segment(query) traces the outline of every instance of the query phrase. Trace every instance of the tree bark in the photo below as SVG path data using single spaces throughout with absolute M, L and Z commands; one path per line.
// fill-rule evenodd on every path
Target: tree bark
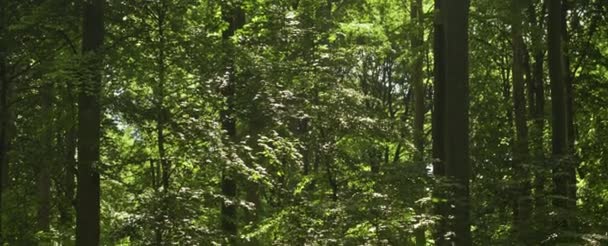
M 529 164 L 529 152 L 525 89 L 524 72 L 524 61 L 526 52 L 522 35 L 522 12 L 524 8 L 524 2 L 520 0 L 512 0 L 511 5 L 511 10 L 512 26 L 511 31 L 513 58 L 512 63 L 513 99 L 516 136 L 513 149 L 514 175 L 517 185 L 516 192 L 517 210 L 515 221 L 515 230 L 519 242 L 530 244 L 530 223 L 529 219 L 531 215 L 530 188 L 529 174 L 527 165 Z
M 8 102 L 10 90 L 9 79 L 7 68 L 7 64 L 8 50 L 6 46 L 6 40 L 4 40 L 8 28 L 7 13 L 8 9 L 7 5 L 8 1 L 0 0 L 0 223 L 2 220 L 2 203 L 3 205 L 2 197 L 9 184 L 9 160 L 8 153 L 10 142 L 9 128 L 11 119 Z M 1 222 L 0 225 L 0 244 L 4 244 L 3 232 Z
M 8 186 L 8 167 L 7 155 L 7 141 L 8 109 L 8 100 L 9 86 L 7 66 L 7 61 L 8 51 L 3 38 L 7 29 L 6 12 L 6 1 L 0 1 L 0 37 L 3 37 L 0 40 L 0 200 L 1 198 L 1 192 Z
M 568 196 L 567 205 L 571 220 L 570 230 L 577 226 L 577 218 L 575 215 L 577 208 L 576 204 L 577 196 L 577 189 L 576 185 L 577 181 L 576 176 L 576 169 L 578 166 L 578 162 L 575 148 L 576 136 L 574 108 L 574 76 L 570 70 L 570 63 L 568 47 L 568 42 L 569 38 L 567 25 L 567 15 L 569 6 L 567 1 L 562 1 L 562 14 L 561 18 L 562 36 L 563 68 L 563 72 L 566 95 L 566 120 L 567 146 L 566 169 L 568 180 Z M 573 25 L 580 25 L 575 19 Z M 591 23 L 589 28 L 593 29 L 593 23 Z
M 456 245 L 472 245 L 470 226 L 470 201 L 469 187 L 471 167 L 469 161 L 469 127 L 468 110 L 469 106 L 468 93 L 468 22 L 469 0 L 443 0 L 441 14 L 444 27 L 444 35 L 445 75 L 447 79 L 445 89 L 445 106 L 444 117 L 451 121 L 443 127 L 446 176 L 451 184 L 448 202 L 451 208 L 450 212 L 453 217 L 449 222 L 449 230 L 455 234 L 447 240 Z
M 411 0 L 411 23 L 415 29 L 411 38 L 411 48 L 414 53 L 414 60 L 412 64 L 412 81 L 414 93 L 414 113 L 413 132 L 415 151 L 413 161 L 423 169 L 426 169 L 424 165 L 424 130 L 425 104 L 425 92 L 423 80 L 423 60 L 424 54 L 423 50 L 424 24 L 422 2 L 422 0 Z M 426 245 L 425 227 L 420 227 L 415 231 L 416 245 Z M 417 208 L 418 214 L 422 214 L 423 208 Z M 423 195 L 424 189 L 421 189 L 420 195 Z M 424 170 L 420 173 L 425 173 Z
M 545 187 L 549 169 L 545 164 L 544 136 L 545 124 L 545 111 L 544 113 L 545 102 L 543 73 L 544 69 L 544 52 L 540 51 L 535 54 L 534 82 L 535 86 L 534 90 L 535 100 L 534 121 L 535 129 L 532 137 L 534 142 L 534 159 L 536 164 L 534 178 L 534 221 L 536 223 L 537 229 L 536 235 L 544 235 L 544 228 L 546 224 L 546 192 Z
M 164 104 L 165 96 L 166 72 L 165 45 L 165 29 L 166 7 L 164 1 L 160 1 L 160 5 L 158 10 L 157 29 L 159 37 L 157 62 L 158 70 L 158 82 L 156 86 L 156 91 L 157 123 L 157 143 L 159 159 L 161 166 L 161 184 L 164 189 L 168 189 L 170 184 L 170 177 L 171 167 L 166 156 L 164 126 L 166 121 Z
M 60 193 L 60 201 L 58 205 L 59 219 L 59 225 L 61 230 L 66 230 L 71 228 L 73 224 L 73 220 L 75 204 L 75 198 L 76 184 L 75 180 L 77 176 L 76 161 L 77 135 L 77 108 L 74 87 L 76 78 L 71 78 L 66 81 L 66 87 L 65 96 L 62 102 L 62 106 L 66 108 L 66 112 L 61 120 L 68 123 L 62 130 L 62 136 L 58 136 L 58 145 L 61 146 L 62 156 L 57 164 L 62 163 L 60 167 L 59 181 L 57 185 L 58 193 Z M 62 239 L 65 246 L 73 242 L 69 235 L 65 235 Z M 72 51 L 74 56 L 78 56 L 78 51 L 74 49 Z
M 37 222 L 38 230 L 44 232 L 48 232 L 50 228 L 51 190 L 51 165 L 53 164 L 52 133 L 53 127 L 52 111 L 52 85 L 47 83 L 42 86 L 40 93 L 41 101 L 41 115 L 45 124 L 41 125 L 42 129 L 40 139 L 41 149 L 38 166 L 38 178 L 37 182 L 38 194 Z
M 545 186 L 548 169 L 545 164 L 544 138 L 545 120 L 545 113 L 544 109 L 545 105 L 544 76 L 544 51 L 542 42 L 543 36 L 543 31 L 542 20 L 545 12 L 543 7 L 539 16 L 536 12 L 536 8 L 533 2 L 531 2 L 528 9 L 532 32 L 532 48 L 534 60 L 534 64 L 532 68 L 532 75 L 530 80 L 530 92 L 529 105 L 534 124 L 530 133 L 533 159 L 535 164 L 533 169 L 534 171 L 534 208 L 533 221 L 536 228 L 534 231 L 535 236 L 534 241 L 539 242 L 544 239 L 546 232 L 545 228 L 546 224 L 546 198 Z M 540 21 L 537 17 L 540 16 Z
M 75 199 L 74 195 L 76 186 L 75 179 L 77 175 L 76 168 L 76 161 L 75 159 L 77 139 L 76 118 L 76 113 L 75 102 L 72 96 L 72 91 L 68 90 L 69 95 L 67 102 L 69 105 L 69 111 L 66 122 L 70 122 L 70 124 L 67 128 L 63 137 L 63 143 L 65 147 L 64 151 L 63 166 L 63 171 L 61 175 L 61 180 L 62 198 L 58 208 L 59 212 L 59 222 L 61 230 L 65 230 L 72 227 L 73 223 L 73 218 Z M 68 245 L 74 241 L 69 237 L 64 237 L 63 239 L 64 245 Z
M 438 182 L 433 192 L 434 201 L 434 212 L 439 218 L 436 224 L 434 234 L 434 240 L 436 244 L 441 246 L 447 244 L 445 237 L 447 230 L 446 220 L 448 216 L 447 211 L 447 205 L 444 201 L 446 198 L 444 183 L 445 173 L 444 135 L 443 130 L 444 126 L 446 82 L 445 72 L 444 33 L 442 21 L 440 19 L 441 16 L 442 0 L 435 0 L 434 5 L 434 25 L 433 42 L 434 76 L 433 85 L 434 89 L 433 100 L 432 125 L 432 144 L 433 166 L 433 174 Z
M 570 194 L 569 189 L 576 184 L 571 184 L 569 165 L 567 161 L 568 149 L 567 109 L 566 83 L 565 82 L 566 75 L 565 71 L 564 50 L 564 43 L 562 35 L 563 22 L 562 11 L 562 0 L 548 0 L 548 44 L 549 72 L 551 84 L 552 114 L 552 153 L 555 164 L 553 170 L 554 193 L 555 197 L 552 201 L 557 211 L 555 225 L 559 231 L 569 230 L 572 220 L 568 214 L 569 212 L 568 199 Z
M 100 221 L 100 184 L 98 167 L 99 167 L 100 128 L 101 112 L 100 99 L 102 64 L 102 56 L 101 52 L 104 36 L 103 10 L 104 6 L 104 0 L 91 0 L 83 2 L 83 25 L 82 46 L 84 73 L 82 84 L 79 94 L 78 135 L 78 165 L 76 245 L 80 246 L 99 245 Z

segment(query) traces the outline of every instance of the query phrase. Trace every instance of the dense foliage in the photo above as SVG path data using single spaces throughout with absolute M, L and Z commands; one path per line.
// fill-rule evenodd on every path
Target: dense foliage
M 472 239 L 472 245 L 552 245 L 561 242 L 577 245 L 603 245 L 608 243 L 608 24 L 608 2 L 600 0 L 469 1 L 431 0 L 86 0 L 0 0 L 0 158 L 1 164 L 0 245 L 96 245 L 76 240 L 82 221 L 97 218 L 76 213 L 96 197 L 88 189 L 88 172 L 99 175 L 99 245 L 446 245 L 437 235 L 453 233 L 442 229 L 448 218 L 444 206 L 452 183 L 437 171 L 435 136 L 443 132 L 435 126 L 437 90 L 436 28 L 443 22 L 440 15 L 451 10 L 435 8 L 439 2 L 459 2 L 468 8 L 468 94 L 468 150 L 462 154 L 470 159 L 470 186 L 466 188 Z M 551 34 L 561 35 L 564 90 L 564 153 L 556 153 L 556 101 Z M 95 15 L 94 9 L 102 7 L 103 43 L 95 47 Z M 563 24 L 558 33 L 553 32 L 551 17 Z M 443 117 L 441 125 L 450 130 L 452 119 Z M 93 147 L 99 140 L 99 160 L 95 160 Z M 100 114 L 98 126 L 86 113 Z M 562 19 L 551 15 L 559 3 Z M 93 110 L 98 99 L 100 112 Z

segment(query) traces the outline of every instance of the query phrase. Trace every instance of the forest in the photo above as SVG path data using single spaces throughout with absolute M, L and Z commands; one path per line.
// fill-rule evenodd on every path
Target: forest
M 608 0 L 75 0 L 0 0 L 0 245 L 226 245 L 249 246 L 284 245 L 456 245 L 608 245 Z

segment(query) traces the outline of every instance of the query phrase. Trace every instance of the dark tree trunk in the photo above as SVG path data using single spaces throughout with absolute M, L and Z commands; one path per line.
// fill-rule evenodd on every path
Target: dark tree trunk
M 79 94 L 78 133 L 78 171 L 76 245 L 81 246 L 99 245 L 100 221 L 100 184 L 98 166 L 99 166 L 100 124 L 101 114 L 100 99 L 102 63 L 103 58 L 101 54 L 104 36 L 103 11 L 105 1 L 99 0 L 84 1 L 82 35 L 82 44 L 84 75 Z
M 412 22 L 417 23 L 417 29 L 412 36 L 411 44 L 413 52 L 415 53 L 412 71 L 412 79 L 414 94 L 414 123 L 413 127 L 414 145 L 416 149 L 414 161 L 421 162 L 424 156 L 424 133 L 423 129 L 424 123 L 425 105 L 423 77 L 423 54 L 424 56 L 423 48 L 423 27 L 422 4 L 421 0 L 412 0 L 411 13 L 412 11 Z
M 41 148 L 38 166 L 38 178 L 37 182 L 38 194 L 37 226 L 39 231 L 48 232 L 50 228 L 51 191 L 51 166 L 53 162 L 52 136 L 53 125 L 52 112 L 52 84 L 48 83 L 42 86 L 40 93 L 41 101 L 41 115 L 45 124 L 41 125 L 42 129 L 40 139 Z
M 69 228 L 73 225 L 74 205 L 74 197 L 76 182 L 75 184 L 76 170 L 76 159 L 75 161 L 76 146 L 77 130 L 75 125 L 76 123 L 76 113 L 74 101 L 71 95 L 72 91 L 68 91 L 69 94 L 67 102 L 70 108 L 66 122 L 70 122 L 71 125 L 69 125 L 65 132 L 65 136 L 63 136 L 64 152 L 63 151 L 64 156 L 62 160 L 63 163 L 60 184 L 62 192 L 61 196 L 61 200 L 58 207 L 59 213 L 59 223 L 63 231 Z M 65 245 L 68 245 L 72 241 L 68 236 L 63 239 Z
M 244 25 L 245 17 L 244 13 L 240 6 L 231 6 L 226 4 L 222 6 L 222 14 L 223 20 L 229 24 L 228 28 L 222 34 L 225 50 L 226 48 L 226 66 L 228 77 L 226 85 L 222 85 L 221 92 L 226 101 L 226 105 L 225 109 L 221 111 L 221 121 L 223 129 L 225 130 L 230 141 L 236 141 L 237 136 L 236 127 L 235 103 L 236 91 L 236 75 L 234 69 L 234 62 L 233 58 L 234 52 L 234 45 L 230 40 L 234 33 Z M 221 208 L 221 225 L 224 232 L 229 238 L 229 242 L 234 245 L 237 241 L 237 215 L 236 210 L 237 188 L 234 171 L 229 167 L 225 167 L 223 171 L 221 183 L 222 193 L 226 198 L 232 200 L 228 203 L 224 202 Z
M 433 194 L 434 200 L 436 201 L 434 209 L 437 216 L 439 216 L 439 220 L 435 227 L 434 237 L 436 245 L 446 245 L 445 235 L 448 231 L 446 222 L 447 216 L 447 204 L 443 201 L 446 197 L 444 184 L 445 174 L 444 136 L 443 132 L 444 126 L 446 82 L 445 71 L 444 36 L 443 24 L 440 18 L 440 13 L 442 0 L 435 0 L 434 6 L 435 10 L 433 41 L 434 73 L 433 88 L 434 86 L 432 121 L 432 144 L 433 166 L 433 174 L 437 181 Z
M 70 228 L 72 224 L 73 216 L 74 201 L 76 171 L 76 159 L 75 159 L 77 139 L 77 119 L 76 121 L 77 113 L 76 104 L 73 87 L 74 83 L 68 80 L 67 85 L 66 96 L 64 104 L 67 109 L 67 113 L 65 116 L 64 121 L 70 124 L 66 126 L 64 135 L 62 140 L 57 140 L 62 142 L 63 148 L 62 170 L 61 175 L 60 188 L 62 192 L 62 200 L 59 205 L 59 221 L 62 228 Z
M 529 162 L 528 130 L 527 123 L 524 71 L 525 66 L 524 61 L 526 53 L 525 46 L 522 36 L 522 12 L 524 8 L 524 2 L 517 0 L 512 0 L 511 4 L 512 12 L 511 16 L 512 20 L 512 25 L 511 32 L 513 56 L 512 65 L 513 95 L 514 114 L 516 135 L 513 148 L 514 175 L 517 186 L 515 194 L 515 198 L 517 202 L 517 211 L 515 219 L 515 229 L 519 242 L 529 244 L 530 232 L 530 223 L 529 219 L 531 215 L 530 189 L 529 172 L 526 166 Z
M 568 153 L 568 137 L 567 116 L 566 73 L 563 47 L 565 45 L 562 36 L 563 27 L 562 6 L 562 0 L 548 0 L 548 42 L 549 72 L 551 84 L 552 114 L 552 153 L 555 164 L 553 170 L 554 196 L 553 203 L 557 211 L 556 220 L 556 226 L 558 231 L 566 231 L 570 229 L 572 219 L 569 213 L 568 199 L 570 195 L 569 189 L 576 184 L 571 184 L 569 163 L 566 161 Z
M 542 20 L 546 9 L 543 7 L 540 15 L 536 13 L 536 8 L 533 2 L 529 6 L 529 15 L 532 31 L 532 42 L 534 61 L 529 87 L 531 87 L 529 101 L 529 105 L 534 124 L 531 131 L 531 144 L 534 164 L 534 209 L 533 220 L 535 228 L 534 233 L 535 234 L 534 241 L 539 242 L 544 239 L 546 232 L 545 228 L 546 224 L 546 199 L 545 186 L 548 168 L 545 165 L 544 137 L 545 121 L 545 114 L 544 110 L 545 104 L 544 75 L 544 53 L 542 41 L 543 39 L 543 31 Z
M 414 113 L 413 132 L 415 151 L 413 161 L 424 170 L 420 173 L 425 173 L 424 158 L 424 131 L 425 103 L 425 92 L 423 80 L 423 69 L 424 47 L 423 43 L 424 31 L 424 22 L 423 15 L 422 0 L 411 0 L 411 22 L 414 23 L 416 28 L 411 37 L 411 48 L 415 55 L 412 68 L 412 79 L 414 94 Z M 420 227 L 415 231 L 416 245 L 426 245 L 425 227 Z M 418 195 L 424 196 L 424 189 L 421 188 Z M 417 208 L 419 214 L 423 212 L 423 208 Z
M 454 217 L 448 222 L 449 230 L 455 234 L 448 240 L 456 245 L 472 245 L 470 226 L 470 201 L 469 187 L 471 167 L 469 161 L 469 127 L 468 110 L 469 106 L 468 93 L 468 22 L 469 0 L 443 0 L 441 13 L 444 31 L 444 43 L 445 75 L 447 79 L 445 89 L 445 119 L 449 119 L 449 124 L 443 124 L 444 147 L 446 175 L 451 185 L 448 200 L 450 207 L 450 215 Z
M 576 204 L 577 197 L 576 176 L 576 169 L 578 166 L 578 161 L 576 155 L 575 144 L 576 140 L 574 106 L 574 76 L 570 70 L 570 60 L 568 48 L 568 42 L 569 38 L 567 25 L 568 1 L 562 1 L 562 15 L 561 17 L 563 57 L 563 73 L 566 95 L 566 118 L 567 144 L 566 170 L 568 179 L 568 197 L 567 206 L 571 216 L 570 215 L 571 222 L 570 229 L 574 229 L 576 227 L 577 223 L 575 214 L 577 209 Z M 592 30 L 594 25 L 592 21 L 589 28 Z M 575 19 L 573 25 L 580 25 Z
M 8 124 L 8 106 L 7 101 L 8 95 L 8 80 L 6 59 L 7 51 L 5 46 L 4 48 L 4 40 L 0 40 L 0 244 L 3 244 L 2 224 L 1 226 L 2 216 L 2 196 L 8 184 L 9 175 L 8 174 L 8 138 L 7 134 Z M 2 1 L 0 7 L 0 37 L 3 37 L 6 29 L 5 14 L 6 6 L 5 1 Z
M 8 109 L 8 94 L 9 86 L 7 66 L 7 53 L 8 51 L 4 40 L 0 39 L 0 200 L 2 192 L 8 186 L 8 169 L 7 155 L 7 143 Z M 7 1 L 0 1 L 0 38 L 5 36 L 7 23 L 6 18 Z
M 2 220 L 3 205 L 2 197 L 9 184 L 9 160 L 8 153 L 10 142 L 9 128 L 11 119 L 8 102 L 10 90 L 9 77 L 7 67 L 8 50 L 3 39 L 6 35 L 8 23 L 7 19 L 8 7 L 8 1 L 1 0 L 0 3 L 0 244 L 4 243 L 3 231 L 1 222 Z
M 545 230 L 543 230 L 546 224 L 546 200 L 547 200 L 545 187 L 547 180 L 549 168 L 545 164 L 544 136 L 545 124 L 545 111 L 544 113 L 545 102 L 543 73 L 544 53 L 541 51 L 536 53 L 533 83 L 535 84 L 534 93 L 535 97 L 534 124 L 535 129 L 532 137 L 534 142 L 534 160 L 536 164 L 534 170 L 535 170 L 534 179 L 534 220 L 535 224 L 540 231 L 538 231 L 534 234 L 540 235 L 544 235 Z

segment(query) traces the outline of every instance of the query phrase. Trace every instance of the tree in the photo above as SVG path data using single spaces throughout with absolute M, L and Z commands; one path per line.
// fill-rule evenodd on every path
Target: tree
M 160 0 L 153 8 L 158 38 L 158 44 L 156 60 L 158 79 L 156 83 L 153 87 L 154 93 L 156 113 L 156 131 L 158 155 L 158 165 L 160 165 L 160 188 L 162 188 L 162 200 L 156 226 L 156 244 L 163 245 L 163 234 L 165 230 L 165 217 L 168 217 L 167 213 L 168 207 L 167 194 L 170 187 L 171 165 L 166 154 L 165 139 L 165 126 L 167 119 L 167 112 L 164 103 L 165 99 L 166 69 L 166 36 L 165 36 L 168 7 L 166 1 Z
M 424 22 L 422 0 L 411 0 L 411 21 L 414 26 L 414 30 L 411 40 L 411 48 L 414 54 L 414 59 L 412 63 L 412 81 L 414 93 L 414 115 L 413 134 L 415 150 L 413 161 L 425 169 L 427 167 L 423 167 L 424 155 L 424 145 L 425 139 L 424 130 L 425 114 L 426 110 L 425 103 L 425 92 L 423 72 L 424 44 Z M 416 245 L 426 245 L 426 239 L 424 226 L 416 230 Z
M 517 206 L 514 212 L 515 228 L 519 241 L 529 243 L 530 223 L 529 219 L 532 211 L 530 199 L 530 185 L 528 168 L 529 160 L 528 132 L 527 119 L 524 72 L 525 66 L 524 62 L 526 53 L 526 49 L 522 35 L 522 14 L 524 7 L 523 2 L 518 0 L 513 0 L 511 3 L 511 11 L 512 25 L 511 32 L 513 56 L 512 61 L 513 99 L 513 105 L 516 134 L 513 148 L 514 164 L 514 175 L 517 180 L 516 196 Z
M 5 189 L 8 184 L 8 156 L 7 158 L 8 150 L 8 128 L 8 90 L 9 86 L 7 64 L 6 32 L 7 21 L 6 14 L 7 7 L 6 1 L 2 1 L 0 4 L 0 76 L 0 211 L 2 211 L 3 195 Z M 0 212 L 0 243 L 3 243 L 2 224 L 2 212 Z
M 553 203 L 558 213 L 555 222 L 558 230 L 565 231 L 572 229 L 573 220 L 569 214 L 573 208 L 569 206 L 569 202 L 571 191 L 576 185 L 572 182 L 573 168 L 568 160 L 568 138 L 567 115 L 566 70 L 564 56 L 564 42 L 562 34 L 563 30 L 562 4 L 562 0 L 549 0 L 548 5 L 548 48 L 549 70 L 551 89 L 552 119 L 552 156 L 555 163 L 553 171 L 554 195 Z
M 444 44 L 444 38 L 443 23 L 440 19 L 441 13 L 442 0 L 435 0 L 434 7 L 435 16 L 434 21 L 433 55 L 434 65 L 433 69 L 434 75 L 433 86 L 434 90 L 433 99 L 432 128 L 433 173 L 438 183 L 435 188 L 434 193 L 435 212 L 439 217 L 435 230 L 434 240 L 437 245 L 446 245 L 445 236 L 447 232 L 447 227 L 446 220 L 448 215 L 446 204 L 443 200 L 445 199 L 445 194 L 443 184 L 444 179 L 446 174 L 445 169 L 444 136 L 443 132 L 445 122 L 444 118 L 445 112 L 445 88 L 446 84 Z
M 51 167 L 53 164 L 53 133 L 52 98 L 52 84 L 47 82 L 41 87 L 40 94 L 41 113 L 43 120 L 48 123 L 42 126 L 40 137 L 40 142 L 43 147 L 41 149 L 39 155 L 40 160 L 38 164 L 38 178 L 37 182 L 38 190 L 38 209 L 37 213 L 38 219 L 38 230 L 49 233 L 48 232 L 50 228 L 51 211 Z
M 570 229 L 577 227 L 576 215 L 575 215 L 577 208 L 577 182 L 576 169 L 579 165 L 577 160 L 576 151 L 576 131 L 575 127 L 574 94 L 574 76 L 570 69 L 571 69 L 570 60 L 569 38 L 567 16 L 570 7 L 566 1 L 562 1 L 561 25 L 562 29 L 561 33 L 562 37 L 563 73 L 563 77 L 565 86 L 566 122 L 567 144 L 566 166 L 568 193 L 567 205 L 570 215 Z M 592 36 L 595 26 L 593 19 L 589 26 L 589 31 Z M 573 23 L 573 25 L 578 26 L 578 23 Z
M 448 240 L 458 245 L 472 245 L 470 226 L 470 196 L 469 192 L 470 172 L 471 167 L 469 161 L 469 132 L 468 107 L 469 103 L 468 94 L 468 23 L 469 1 L 465 0 L 458 1 L 446 0 L 441 5 L 441 11 L 444 34 L 444 46 L 445 72 L 446 83 L 445 88 L 445 103 L 444 120 L 449 120 L 449 124 L 444 122 L 442 132 L 444 139 L 444 156 L 446 175 L 447 179 L 451 182 L 448 202 L 451 207 L 450 214 L 453 218 L 448 224 L 448 230 L 455 234 Z
M 527 81 L 529 90 L 528 93 L 529 109 L 533 122 L 530 133 L 532 155 L 534 180 L 534 208 L 533 223 L 536 227 L 536 235 L 535 241 L 539 241 L 544 234 L 544 230 L 538 230 L 546 225 L 546 210 L 545 185 L 547 176 L 546 171 L 548 169 L 545 164 L 544 136 L 545 120 L 544 59 L 545 55 L 543 41 L 543 19 L 546 8 L 543 3 L 540 16 L 536 10 L 536 4 L 532 1 L 528 7 L 528 13 L 530 20 L 532 39 L 531 51 L 534 63 L 528 62 L 529 76 Z
M 100 93 L 102 82 L 102 54 L 104 34 L 104 0 L 92 0 L 84 3 L 82 32 L 82 60 L 83 80 L 79 92 L 78 109 L 78 177 L 77 192 L 76 245 L 99 245 L 100 235 L 100 176 L 99 172 L 100 162 L 100 130 L 101 116 Z

